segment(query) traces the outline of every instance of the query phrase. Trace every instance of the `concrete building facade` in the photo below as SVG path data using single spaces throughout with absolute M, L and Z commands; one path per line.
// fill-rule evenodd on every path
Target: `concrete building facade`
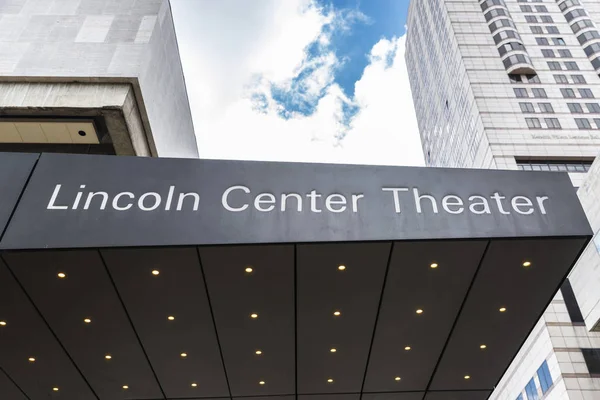
M 565 171 L 569 173 L 595 233 L 569 277 L 537 324 L 490 398 L 500 400 L 574 399 L 600 400 L 600 161 L 593 162 L 600 151 L 600 49 L 600 0 L 490 0 L 476 1 L 454 0 L 418 0 L 411 2 L 408 19 L 406 59 L 426 162 L 429 166 Z
M 0 150 L 28 150 L 35 145 L 35 150 L 108 153 L 114 154 L 198 158 L 198 153 L 170 7 L 168 0 L 5 0 L 0 2 Z M 93 132 L 82 136 L 72 132 L 84 132 L 87 125 Z

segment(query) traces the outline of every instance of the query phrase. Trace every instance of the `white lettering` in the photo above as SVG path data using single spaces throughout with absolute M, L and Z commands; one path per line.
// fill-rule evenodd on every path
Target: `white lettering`
M 399 196 L 399 192 L 406 192 L 410 189 L 406 188 L 394 188 L 384 187 L 383 186 L 382 191 L 389 191 L 393 192 L 394 204 L 396 213 L 401 213 L 401 210 Z M 365 196 L 360 195 L 363 197 Z
M 83 194 L 82 192 L 78 192 L 76 196 L 75 200 L 72 207 L 73 210 L 76 210 L 80 202 L 81 198 Z M 85 185 L 80 185 L 80 189 L 84 189 L 85 187 Z
M 319 213 L 323 211 L 319 209 L 317 209 L 316 200 L 316 199 L 321 197 L 321 194 L 317 194 L 316 191 L 317 190 L 313 190 L 306 196 L 309 197 L 311 200 L 311 211 L 314 212 Z
M 100 210 L 104 210 L 108 201 L 108 193 L 104 192 L 90 192 L 87 197 L 86 201 L 84 205 L 84 210 L 88 210 L 90 205 L 92 201 L 95 196 L 100 195 L 102 198 L 101 207 L 100 205 Z
M 177 207 L 177 211 L 181 211 L 183 207 L 183 203 L 186 197 L 190 196 L 193 197 L 194 201 L 193 211 L 197 211 L 198 210 L 200 198 L 198 194 L 194 192 L 189 192 L 191 193 L 181 193 L 178 200 Z
M 431 201 L 433 212 L 437 214 L 438 210 L 435 198 L 433 196 L 429 195 L 419 195 L 418 189 L 417 188 L 413 188 L 414 200 L 416 205 L 416 209 L 418 213 L 422 213 L 421 202 L 422 199 L 427 199 Z
M 516 212 L 520 214 L 527 215 L 531 214 L 534 212 L 533 205 L 530 199 L 524 196 L 516 196 L 512 198 L 511 203 L 512 207 Z M 528 207 L 528 209 L 524 210 L 519 209 L 522 207 Z
M 254 207 L 259 211 L 263 212 L 267 212 L 271 211 L 276 207 L 274 206 L 276 199 L 275 201 L 275 196 L 270 193 L 261 193 L 255 198 L 254 203 Z M 267 208 L 263 208 L 261 204 L 270 204 Z
M 124 206 L 119 206 L 118 203 L 121 197 L 126 196 L 127 196 L 131 199 L 135 198 L 134 194 L 130 192 L 121 192 L 115 196 L 112 202 L 112 206 L 114 210 L 120 211 L 124 211 L 128 210 L 132 207 L 133 203 L 131 202 L 130 202 Z
M 250 189 L 244 186 L 232 186 L 225 191 L 222 196 L 222 204 L 225 209 L 232 212 L 240 212 L 245 210 L 248 208 L 248 204 L 245 204 L 240 207 L 231 207 L 228 202 L 228 197 L 231 192 L 235 190 L 241 190 L 248 194 L 249 192 L 250 194 Z
M 300 212 L 302 211 L 302 199 L 300 195 L 296 193 L 291 193 L 285 194 L 285 193 L 281 195 L 281 203 L 280 208 L 282 212 L 286 210 L 287 204 L 286 202 L 289 197 L 293 197 L 296 198 L 297 202 L 297 211 Z
M 485 197 L 477 195 L 469 196 L 469 200 L 471 203 L 469 206 L 470 211 L 474 213 L 479 215 L 484 214 L 491 214 L 488 201 Z M 478 210 L 475 206 L 483 206 L 483 208 Z M 474 202 L 474 200 L 479 200 L 478 202 Z
M 60 189 L 62 185 L 58 184 L 57 183 L 54 190 L 50 200 L 47 206 L 47 209 L 51 209 L 55 210 L 62 209 L 66 209 L 69 207 L 67 206 L 59 206 L 55 205 L 55 202 L 57 198 L 60 191 Z
M 493 196 L 490 197 L 495 200 L 497 204 L 498 209 L 501 214 L 506 214 L 504 215 L 510 214 L 510 213 L 504 210 L 502 204 L 501 200 L 505 199 L 505 197 L 500 195 L 498 192 L 495 192 Z
M 352 197 L 352 209 L 354 213 L 358 212 L 358 200 L 365 197 L 364 196 L 363 194 L 353 194 Z
M 546 210 L 544 206 L 544 201 L 549 199 L 548 198 L 547 196 L 539 196 L 537 197 L 536 197 L 538 205 L 542 214 L 546 215 Z
M 457 196 L 453 195 L 446 195 L 442 200 L 442 205 L 445 211 L 452 214 L 459 214 L 463 212 L 464 211 L 463 202 L 461 198 Z M 450 209 L 450 207 L 459 207 L 456 209 Z
M 166 211 L 170 210 L 171 205 L 174 193 L 175 187 L 176 186 L 170 186 L 166 202 L 165 209 Z M 181 200 L 181 197 L 180 198 Z
M 326 199 L 326 208 L 331 212 L 338 213 L 342 212 L 346 210 L 346 199 L 343 195 L 339 194 L 330 194 Z M 337 208 L 333 208 L 332 205 L 339 205 L 342 207 Z
M 152 211 L 156 209 L 160 206 L 161 201 L 161 197 L 158 193 L 154 192 L 150 192 L 143 194 L 138 200 L 138 206 L 141 210 L 146 211 Z M 147 197 L 154 197 L 154 203 L 153 205 L 149 207 L 145 206 L 144 202 Z

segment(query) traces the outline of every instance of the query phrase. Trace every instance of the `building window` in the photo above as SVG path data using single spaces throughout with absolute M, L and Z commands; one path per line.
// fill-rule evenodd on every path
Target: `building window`
M 583 109 L 581 105 L 582 104 L 574 103 L 567 103 L 569 109 L 572 114 L 581 114 L 583 113 Z
M 559 7 L 561 11 L 565 11 L 566 9 L 575 5 L 580 5 L 579 1 L 577 0 L 568 0 L 559 4 Z
M 547 64 L 550 70 L 562 70 L 561 66 L 559 62 L 547 62 Z
M 595 118 L 593 119 L 594 123 L 595 124 L 597 129 L 600 129 L 600 118 Z
M 537 12 L 548 12 L 547 7 L 542 5 L 536 5 L 535 8 Z M 548 18 L 550 18 L 549 15 Z
M 575 123 L 576 121 L 577 127 L 581 130 L 588 129 L 592 129 L 591 125 L 588 119 L 586 118 L 575 118 Z
M 532 103 L 522 103 L 520 102 L 519 104 L 520 108 L 523 113 L 535 113 L 535 111 L 534 107 Z
M 540 16 L 541 22 L 544 23 L 554 23 L 553 18 L 549 15 L 543 15 L 545 16 Z
M 576 98 L 574 90 L 569 88 L 561 88 L 560 90 L 563 97 L 564 98 Z
M 581 349 L 589 372 L 592 375 L 596 375 L 600 374 L 600 349 Z
M 509 38 L 514 38 L 520 40 L 522 40 L 521 39 L 517 32 L 512 30 L 506 30 L 500 32 L 494 36 L 494 40 L 496 44 L 498 44 L 504 40 L 508 39 Z
M 540 45 L 549 45 L 549 42 L 547 38 L 539 37 L 537 37 L 536 40 L 537 44 Z
M 521 88 L 513 88 L 514 92 L 517 98 L 525 98 L 529 97 L 528 94 L 527 89 Z
M 563 38 L 552 38 L 553 43 L 556 45 L 566 45 L 566 43 Z
M 554 75 L 555 82 L 558 83 L 569 83 L 567 77 L 564 75 Z
M 583 75 L 571 75 L 571 77 L 574 83 L 579 84 L 583 84 L 587 83 Z
M 556 56 L 553 50 L 549 49 L 541 49 L 543 57 L 548 58 L 555 58 Z
M 566 69 L 569 70 L 579 70 L 579 68 L 576 62 L 565 62 Z
M 586 106 L 590 114 L 591 113 L 600 113 L 600 105 L 597 103 L 587 103 Z
M 531 32 L 534 34 L 543 34 L 543 31 L 541 26 L 530 26 Z
M 575 9 L 564 15 L 568 23 L 569 22 L 578 17 L 583 16 L 587 16 L 587 13 L 582 9 Z
M 496 17 L 503 16 L 508 16 L 506 11 L 503 9 L 492 9 L 491 11 L 487 12 L 484 16 L 487 22 L 488 20 L 488 22 L 492 19 Z
M 565 58 L 572 58 L 572 54 L 570 50 L 566 49 L 559 49 L 558 52 L 560 57 Z
M 541 389 L 543 394 L 545 394 L 553 384 L 549 369 L 546 361 L 545 360 L 537 371 L 538 378 L 540 382 Z
M 577 38 L 580 44 L 583 44 L 591 40 L 600 38 L 600 34 L 596 31 L 588 31 L 578 36 Z
M 580 88 L 578 90 L 582 98 L 594 98 L 594 96 L 591 90 L 587 88 Z
M 521 5 L 520 8 L 522 12 L 533 12 L 532 7 L 528 5 Z
M 489 25 L 489 28 L 492 33 L 499 29 L 503 27 L 511 27 L 516 29 L 516 27 L 512 21 L 508 19 L 500 19 L 495 21 Z
M 531 15 L 527 15 L 525 16 L 526 22 L 531 23 L 537 23 L 538 21 L 536 17 L 536 16 Z
M 533 129 L 541 129 L 542 127 L 539 119 L 537 118 L 526 118 L 526 121 L 528 128 Z
M 571 27 L 574 33 L 578 33 L 581 30 L 590 27 L 594 27 L 594 25 L 592 21 L 588 19 L 584 19 L 573 24 Z
M 509 79 L 511 83 L 513 83 L 522 82 L 522 78 L 521 75 L 515 74 L 508 74 Z
M 522 394 L 519 394 L 516 400 L 523 400 L 523 398 Z
M 541 113 L 554 113 L 553 107 L 552 107 L 551 103 L 538 103 L 539 108 Z
M 557 27 L 555 26 L 547 26 L 546 29 L 548 34 L 558 34 L 560 33 Z
M 545 118 L 544 120 L 548 129 L 562 129 L 559 120 L 556 118 Z
M 591 61 L 592 66 L 597 70 L 600 68 L 600 57 L 597 57 Z
M 545 89 L 541 88 L 534 88 L 532 89 L 533 93 L 533 96 L 537 98 L 546 98 L 548 97 L 546 92 Z
M 527 399 L 530 400 L 537 400 L 539 399 L 537 390 L 534 379 L 532 378 L 526 386 L 525 391 L 526 391 Z
M 593 54 L 600 52 L 600 43 L 594 43 L 584 48 L 584 51 L 585 53 L 588 57 L 592 55 Z
M 535 160 L 533 161 L 517 160 L 517 166 L 520 170 L 535 171 L 569 172 L 588 172 L 594 160 L 582 160 L 584 161 L 576 160 L 572 161 L 556 160 Z M 562 293 L 564 298 L 565 294 L 565 287 L 566 281 L 561 288 Z
M 541 83 L 539 76 L 535 75 L 526 75 L 527 81 L 527 83 Z

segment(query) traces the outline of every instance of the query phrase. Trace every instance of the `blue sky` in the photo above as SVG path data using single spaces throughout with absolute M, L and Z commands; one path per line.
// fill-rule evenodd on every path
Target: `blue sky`
M 394 165 L 423 165 L 423 159 L 404 58 L 406 15 L 410 0 L 171 0 L 180 51 L 201 157 L 205 158 Z

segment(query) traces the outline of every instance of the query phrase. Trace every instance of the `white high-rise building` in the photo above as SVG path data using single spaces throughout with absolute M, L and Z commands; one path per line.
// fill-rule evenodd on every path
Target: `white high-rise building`
M 600 149 L 600 0 L 413 0 L 409 8 L 406 58 L 426 163 L 431 166 L 568 171 L 596 235 L 585 250 L 572 272 L 534 328 L 490 398 L 496 400 L 524 400 L 551 399 L 600 400 L 600 224 L 600 161 L 593 163 Z

